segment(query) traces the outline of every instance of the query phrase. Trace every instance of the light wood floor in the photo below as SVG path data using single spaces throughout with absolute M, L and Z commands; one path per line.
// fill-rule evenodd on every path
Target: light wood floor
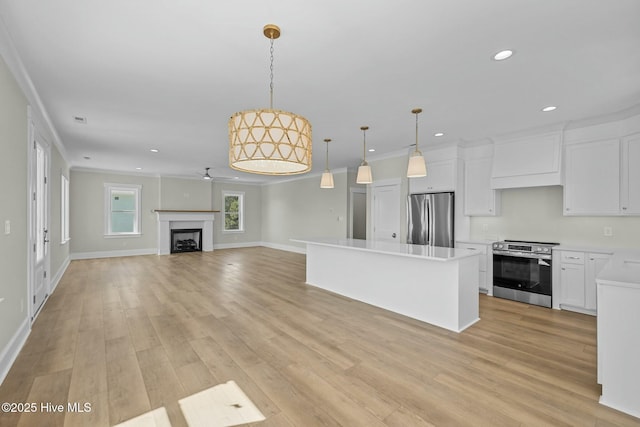
M 268 418 L 258 426 L 484 426 L 508 425 L 640 426 L 640 420 L 597 404 L 601 388 L 596 383 L 596 323 L 593 317 L 480 296 L 480 321 L 460 335 L 304 285 L 305 256 L 261 247 L 199 253 L 73 261 L 34 325 L 30 337 L 0 389 L 0 402 L 90 402 L 91 413 L 0 414 L 0 426 L 110 426 L 165 405 L 174 427 L 187 425 L 176 401 L 191 394 L 233 379 Z

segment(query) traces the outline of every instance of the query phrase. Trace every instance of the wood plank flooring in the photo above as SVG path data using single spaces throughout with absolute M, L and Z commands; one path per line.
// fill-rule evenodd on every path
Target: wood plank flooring
M 0 413 L 0 426 L 111 426 L 164 405 L 174 427 L 187 426 L 177 400 L 233 379 L 267 418 L 260 426 L 640 426 L 640 420 L 598 404 L 600 387 L 596 382 L 596 322 L 594 317 L 532 306 L 485 296 L 480 297 L 481 322 L 458 334 L 304 285 L 306 256 L 266 248 L 246 248 L 211 252 L 73 261 L 36 321 L 26 344 L 0 389 L 0 402 L 90 403 L 91 413 Z

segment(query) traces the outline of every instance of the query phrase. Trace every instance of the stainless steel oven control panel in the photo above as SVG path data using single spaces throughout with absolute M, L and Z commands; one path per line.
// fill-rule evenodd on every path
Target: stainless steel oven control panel
M 531 242 L 508 240 L 496 242 L 492 245 L 494 253 L 525 255 L 527 254 L 532 255 L 551 255 L 553 246 L 559 245 L 558 243 L 538 242 Z

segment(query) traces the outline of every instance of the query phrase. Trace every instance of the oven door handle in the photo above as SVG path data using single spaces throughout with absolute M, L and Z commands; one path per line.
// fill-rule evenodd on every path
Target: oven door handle
M 518 258 L 540 259 L 551 260 L 551 255 L 543 255 L 533 254 L 518 252 L 511 252 L 496 250 L 494 250 L 492 255 L 507 256 Z

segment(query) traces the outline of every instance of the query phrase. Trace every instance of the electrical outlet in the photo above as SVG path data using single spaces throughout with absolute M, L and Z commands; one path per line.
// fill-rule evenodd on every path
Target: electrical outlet
M 487 232 L 489 229 L 489 225 L 485 223 L 486 224 L 482 224 L 482 230 L 483 232 Z
M 609 236 L 613 236 L 612 226 L 605 226 L 604 229 L 604 236 L 611 237 Z

